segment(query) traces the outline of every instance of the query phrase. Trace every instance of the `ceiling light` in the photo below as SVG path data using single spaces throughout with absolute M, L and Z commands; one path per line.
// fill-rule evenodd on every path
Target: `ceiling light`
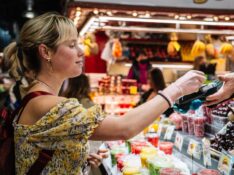
M 36 13 L 33 9 L 34 1 L 32 0 L 26 0 L 26 2 L 27 10 L 24 12 L 23 12 L 22 16 L 26 18 L 34 18 L 36 15 Z
M 82 8 L 78 7 L 77 6 L 76 11 L 81 11 L 81 9 Z
M 214 21 L 218 21 L 220 19 L 216 16 L 213 17 Z
M 146 18 L 150 18 L 151 16 L 149 12 L 146 12 L 144 16 Z
M 188 19 L 184 16 L 181 16 L 180 15 L 179 20 L 185 20 Z
M 96 15 L 98 15 L 99 12 L 98 9 L 96 9 L 92 12 Z
M 180 33 L 186 33 L 203 34 L 209 34 L 226 35 L 230 34 L 234 35 L 234 31 L 232 30 L 211 30 L 193 29 L 184 29 L 166 28 L 157 28 L 139 27 L 133 27 L 127 26 L 129 27 L 115 26 L 105 26 L 100 29 L 107 30 L 119 31 L 123 31 L 132 32 L 130 31 L 143 32 L 160 33 L 169 33 L 173 32 Z
M 113 15 L 111 11 L 108 11 L 107 14 L 108 16 L 112 16 Z
M 227 16 L 223 19 L 226 21 L 229 21 L 230 19 L 231 18 Z
M 138 16 L 137 12 L 133 12 L 132 15 L 133 16 L 135 17 Z
M 187 15 L 186 17 L 187 19 L 191 19 L 193 17 L 191 15 Z
M 174 19 L 175 17 L 175 19 L 179 19 L 179 15 L 175 15 Z
M 210 22 L 214 21 L 214 19 L 210 17 L 206 17 L 205 19 L 204 17 L 204 21 L 206 21 Z

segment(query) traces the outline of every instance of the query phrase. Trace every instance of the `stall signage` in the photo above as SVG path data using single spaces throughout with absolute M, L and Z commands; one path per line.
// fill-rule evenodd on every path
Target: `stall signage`
M 225 175 L 231 175 L 231 173 L 233 162 L 233 156 L 230 155 L 225 151 L 223 149 L 219 160 L 218 166 L 218 170 L 219 170 Z
M 208 167 L 206 166 L 211 166 L 212 164 L 211 160 L 210 145 L 210 141 L 208 139 L 204 138 L 202 141 L 203 153 L 203 158 L 204 166 Z
M 187 151 L 188 154 L 193 157 L 197 159 L 200 159 L 201 157 L 201 145 L 199 144 L 200 143 L 192 139 L 190 139 Z

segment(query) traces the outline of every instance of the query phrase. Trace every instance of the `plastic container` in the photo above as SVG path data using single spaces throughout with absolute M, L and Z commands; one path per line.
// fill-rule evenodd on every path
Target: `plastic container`
M 111 158 L 112 166 L 116 165 L 117 163 L 116 155 L 121 154 L 125 154 L 126 152 L 126 148 L 116 148 L 110 151 L 111 155 Z
M 226 117 L 221 117 L 214 114 L 211 114 L 212 118 L 212 123 L 215 127 L 219 128 L 223 128 L 227 123 L 228 122 L 228 118 Z
M 179 169 L 175 168 L 162 168 L 160 171 L 160 175 L 182 175 L 180 174 L 181 172 Z
M 205 132 L 205 117 L 195 117 L 194 120 L 194 132 L 195 136 L 199 137 L 203 137 Z
M 153 147 L 147 147 L 143 148 L 140 155 L 142 167 L 147 167 L 147 159 L 155 157 L 157 153 L 157 150 Z
M 171 142 L 159 142 L 159 149 L 165 153 L 166 154 L 167 154 L 171 155 L 173 151 L 173 145 L 175 145 Z
M 131 144 L 131 150 L 132 154 L 140 154 L 142 149 L 142 148 L 147 147 L 149 147 L 149 144 L 145 141 L 132 141 Z
M 146 139 L 147 137 L 148 142 L 150 142 L 153 146 L 158 147 L 158 145 L 159 137 L 157 133 L 154 133 L 150 132 L 146 134 Z
M 196 174 L 199 175 L 221 175 L 221 174 L 218 170 L 210 169 L 204 169 L 200 171 Z
M 194 135 L 194 117 L 192 116 L 188 116 L 187 120 L 188 118 L 188 132 L 190 135 Z
M 160 169 L 165 168 L 171 168 L 173 167 L 173 163 L 169 160 L 164 157 L 158 157 L 156 158 L 149 159 L 147 160 L 148 166 L 148 168 L 150 172 L 150 175 L 160 175 Z
M 183 132 L 187 132 L 188 134 L 188 117 L 186 115 L 182 115 L 182 130 Z
M 141 173 L 140 174 L 140 169 L 137 167 L 124 167 L 123 170 L 123 175 L 140 175 Z

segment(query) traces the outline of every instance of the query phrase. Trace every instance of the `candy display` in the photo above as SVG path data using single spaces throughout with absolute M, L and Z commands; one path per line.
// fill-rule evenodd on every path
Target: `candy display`
M 224 131 L 224 132 L 217 133 L 211 140 L 211 147 L 219 151 L 221 151 L 223 149 L 227 151 L 230 151 L 234 149 L 234 122 L 229 122 L 226 126 L 225 130 Z

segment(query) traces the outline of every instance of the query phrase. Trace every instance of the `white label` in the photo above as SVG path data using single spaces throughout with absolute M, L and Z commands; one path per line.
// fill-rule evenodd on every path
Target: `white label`
M 177 133 L 176 134 L 175 141 L 175 145 L 181 152 L 182 149 L 184 138 L 181 134 Z
M 203 142 L 202 148 L 203 146 L 203 158 L 204 166 L 211 166 L 212 165 L 211 160 L 210 145 L 210 141 L 207 139 L 203 139 L 202 144 Z
M 225 175 L 231 175 L 232 164 L 233 164 L 232 160 L 232 156 L 227 154 L 227 152 L 223 151 L 222 151 L 219 161 L 218 165 L 218 169 Z
M 161 136 L 162 128 L 163 127 L 160 123 L 158 126 L 158 130 L 157 133 L 159 137 Z
M 166 130 L 166 132 L 164 136 L 164 140 L 171 140 L 173 133 L 175 129 L 175 126 L 173 125 L 169 125 Z
M 187 153 L 191 156 L 192 156 L 197 159 L 200 159 L 201 157 L 201 150 L 202 152 L 201 147 L 201 145 L 196 141 L 192 139 L 191 138 L 188 146 L 188 148 Z

